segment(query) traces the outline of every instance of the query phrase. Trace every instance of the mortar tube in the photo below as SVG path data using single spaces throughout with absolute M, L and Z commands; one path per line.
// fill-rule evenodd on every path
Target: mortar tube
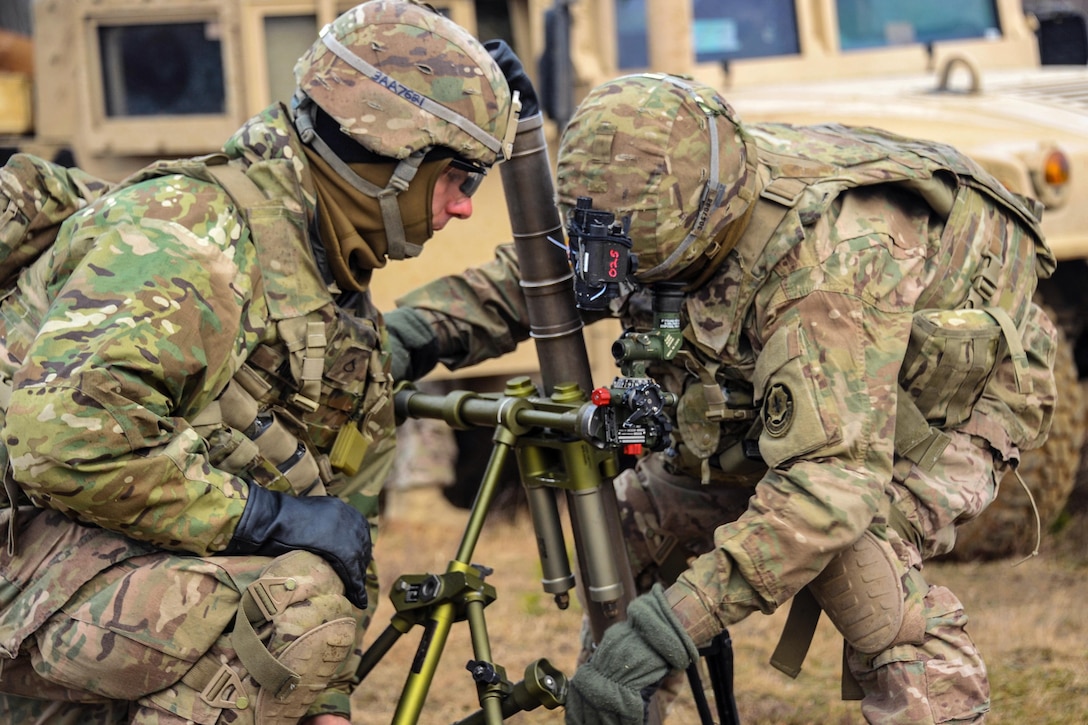
M 521 273 L 521 285 L 529 312 L 530 334 L 536 344 L 545 395 L 551 395 L 556 384 L 571 381 L 587 392 L 592 389 L 590 366 L 582 331 L 583 323 L 573 296 L 573 274 L 568 260 L 562 223 L 554 199 L 554 186 L 542 114 L 519 120 L 511 158 L 499 166 Z
M 592 375 L 582 330 L 583 324 L 575 302 L 573 274 L 569 264 L 562 223 L 555 202 L 555 191 L 542 114 L 536 114 L 519 120 L 511 158 L 499 165 L 527 306 L 531 335 L 534 339 L 545 394 L 550 396 L 558 383 L 576 383 L 587 396 L 592 389 Z M 620 584 L 614 590 L 619 598 L 613 602 L 599 602 L 586 594 L 584 576 L 579 576 L 578 587 L 594 641 L 599 642 L 606 628 L 625 618 L 627 606 L 635 594 L 634 581 L 627 555 L 614 487 L 608 482 L 599 487 L 600 516 L 589 522 L 578 521 L 578 506 L 568 499 L 580 573 L 590 571 L 582 543 L 592 537 L 605 536 Z M 585 531 L 587 524 L 596 530 L 603 525 L 608 531 Z

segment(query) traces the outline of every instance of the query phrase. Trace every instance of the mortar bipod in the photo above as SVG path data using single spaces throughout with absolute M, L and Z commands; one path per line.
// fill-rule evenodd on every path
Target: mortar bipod
M 444 396 L 431 396 L 404 389 L 395 395 L 398 417 L 427 417 L 445 420 L 453 427 L 494 426 L 493 449 L 475 499 L 457 553 L 444 574 L 403 575 L 396 580 L 389 595 L 396 611 L 387 627 L 365 651 L 356 672 L 356 682 L 361 682 L 403 634 L 419 624 L 424 629 L 413 665 L 400 696 L 393 721 L 394 725 L 413 725 L 417 723 L 453 622 L 468 621 L 474 658 L 468 667 L 476 684 L 481 710 L 466 721 L 495 725 L 515 713 L 544 706 L 552 710 L 565 702 L 567 678 L 544 658 L 529 665 L 524 681 L 514 685 L 507 680 L 504 668 L 493 661 L 483 609 L 496 598 L 495 589 L 484 580 L 492 571 L 470 562 L 500 481 L 500 474 L 510 452 L 521 436 L 532 434 L 535 441 L 555 440 L 557 445 L 573 446 L 582 443 L 582 428 L 587 425 L 580 417 L 595 406 L 558 405 L 516 396 L 492 397 L 461 391 Z M 563 580 L 573 587 L 573 575 Z M 585 479 L 589 474 L 583 470 L 579 477 Z
M 576 386 L 559 385 L 549 398 L 538 398 L 528 378 L 514 378 L 501 395 L 455 391 L 444 396 L 423 394 L 405 385 L 394 394 L 398 421 L 408 417 L 441 419 L 455 428 L 494 427 L 493 448 L 456 555 L 444 574 L 405 575 L 398 578 L 389 594 L 396 610 L 390 624 L 364 653 L 355 676 L 360 683 L 399 638 L 417 624 L 424 628 L 414 663 L 398 702 L 393 725 L 413 725 L 417 723 L 453 622 L 468 621 L 474 656 L 468 667 L 476 684 L 481 710 L 460 723 L 495 725 L 511 715 L 543 705 L 550 710 L 565 704 L 568 679 L 544 658 L 529 665 L 523 682 L 510 684 L 502 667 L 493 662 L 483 609 L 497 597 L 494 587 L 484 581 L 492 571 L 470 561 L 501 480 L 501 472 L 511 450 L 516 450 L 521 478 L 526 488 L 544 576 L 542 583 L 561 609 L 566 607 L 575 581 L 567 556 L 556 494 L 566 491 L 575 547 L 582 560 L 580 591 L 612 616 L 623 614 L 616 604 L 625 593 L 605 525 L 605 509 L 598 493 L 609 488 L 619 468 L 615 448 L 617 419 L 612 408 L 585 401 Z M 651 707 L 651 723 L 661 717 Z

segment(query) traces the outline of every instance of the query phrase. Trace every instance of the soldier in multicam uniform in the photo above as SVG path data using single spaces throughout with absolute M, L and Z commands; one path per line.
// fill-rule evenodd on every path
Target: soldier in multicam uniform
M 1055 262 L 1040 233 L 1035 203 L 1014 197 L 977 165 L 947 146 L 841 126 L 744 125 L 714 89 L 664 74 L 640 74 L 609 81 L 588 94 L 564 132 L 558 158 L 558 201 L 565 214 L 584 196 L 625 226 L 637 255 L 636 281 L 609 308 L 631 331 L 652 329 L 650 296 L 658 283 L 683 283 L 683 346 L 674 359 L 653 363 L 648 373 L 677 398 L 671 446 L 643 457 L 615 481 L 640 594 L 572 678 L 566 717 L 572 723 L 641 723 L 645 694 L 691 662 L 700 646 L 752 612 L 770 613 L 792 599 L 822 607 L 845 637 L 848 669 L 867 721 L 908 723 L 965 722 L 982 719 L 990 706 L 985 665 L 965 629 L 964 607 L 950 591 L 922 579 L 922 562 L 953 547 L 956 525 L 975 516 L 994 498 L 1002 475 L 1047 435 L 1055 398 L 1053 325 L 1032 301 L 1037 278 L 1049 274 Z M 408 375 L 421 375 L 435 359 L 458 368 L 505 352 L 529 330 L 515 255 L 503 246 L 493 262 L 459 276 L 436 281 L 402 298 L 387 317 L 392 339 L 408 348 Z M 799 664 L 787 649 L 777 663 L 795 674 Z
M 355 660 L 376 587 L 368 524 L 384 474 L 368 468 L 367 454 L 388 451 L 394 421 L 384 327 L 366 289 L 373 269 L 417 253 L 437 229 L 472 212 L 470 195 L 489 166 L 508 155 L 517 104 L 490 49 L 434 10 L 410 0 L 376 0 L 359 5 L 334 21 L 295 66 L 298 90 L 291 105 L 276 104 L 252 119 L 213 157 L 153 165 L 109 191 L 92 179 L 25 158 L 0 173 L 7 200 L 3 242 L 30 239 L 73 211 L 50 250 L 24 269 L 0 305 L 2 442 L 6 503 L 0 516 L 9 544 L 0 556 L 0 721 L 27 723 L 349 723 Z

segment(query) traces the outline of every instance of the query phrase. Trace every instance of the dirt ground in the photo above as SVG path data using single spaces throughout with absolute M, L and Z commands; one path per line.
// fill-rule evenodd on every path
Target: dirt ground
M 1088 521 L 1082 516 L 1045 541 L 1039 557 L 1015 566 L 1013 561 L 960 564 L 938 563 L 927 566 L 927 579 L 950 587 L 966 605 L 972 633 L 984 655 L 990 671 L 993 707 L 988 723 L 1069 724 L 1088 720 Z M 531 523 L 526 516 L 513 520 L 491 517 L 471 560 L 495 570 L 486 581 L 496 588 L 497 600 L 485 609 L 487 633 L 495 662 L 504 667 L 511 682 L 520 680 L 527 665 L 542 657 L 568 676 L 574 673 L 582 614 L 576 601 L 565 611 L 559 610 L 540 586 L 541 571 Z M 857 704 L 839 701 L 841 639 L 824 617 L 801 675 L 793 681 L 766 664 L 784 622 L 785 609 L 772 616 L 754 616 L 732 628 L 736 675 L 734 689 L 741 721 L 744 725 L 862 724 Z M 441 523 L 394 522 L 382 528 L 375 547 L 383 579 L 383 599 L 372 632 L 374 636 L 388 623 L 393 610 L 385 594 L 399 574 L 442 573 L 454 556 L 462 535 L 462 519 Z M 474 657 L 467 623 L 455 622 L 418 722 L 453 724 L 478 709 L 474 684 L 464 665 Z M 402 637 L 355 693 L 355 724 L 392 723 L 422 628 L 416 627 Z M 687 688 L 665 719 L 668 724 L 685 725 L 700 722 Z M 537 709 L 508 718 L 511 723 L 562 723 L 562 710 Z

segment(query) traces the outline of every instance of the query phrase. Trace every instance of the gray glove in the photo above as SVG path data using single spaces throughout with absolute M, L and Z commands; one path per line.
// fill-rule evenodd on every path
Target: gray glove
M 661 586 L 657 584 L 650 592 L 634 599 L 629 606 L 627 620 L 608 627 L 597 649 L 587 663 L 578 668 L 570 683 L 565 705 L 567 725 L 642 725 L 646 720 L 649 701 L 661 682 L 671 671 L 686 669 L 698 656 L 697 647 L 673 615 Z
M 387 346 L 391 355 L 391 373 L 395 382 L 418 380 L 432 370 L 438 362 L 439 354 L 437 337 L 426 319 L 411 307 L 400 307 L 383 314 L 388 334 Z

